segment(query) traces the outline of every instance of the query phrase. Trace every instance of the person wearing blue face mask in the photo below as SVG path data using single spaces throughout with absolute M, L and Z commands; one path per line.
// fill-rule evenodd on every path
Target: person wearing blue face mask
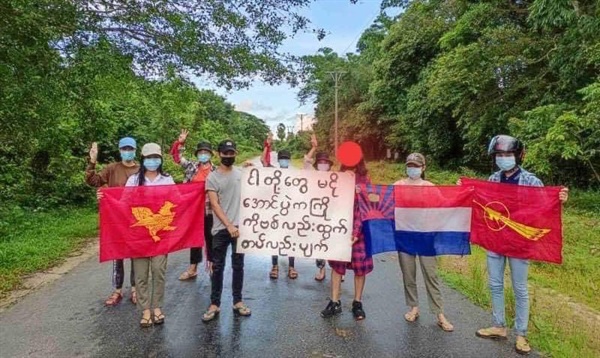
M 170 153 L 174 161 L 184 169 L 184 183 L 193 182 L 205 182 L 209 174 L 217 168 L 211 162 L 213 152 L 212 146 L 209 142 L 203 141 L 199 142 L 194 153 L 197 160 L 188 160 L 183 155 L 185 142 L 189 133 L 184 128 L 178 138 L 171 147 Z M 213 217 L 209 199 L 207 195 L 205 204 L 204 227 L 204 232 L 207 262 L 207 270 L 210 270 L 212 239 L 212 235 Z M 202 247 L 190 248 L 190 266 L 178 278 L 182 281 L 194 279 L 198 276 L 197 270 L 198 264 L 202 262 Z
M 487 267 L 490 291 L 492 300 L 493 326 L 476 331 L 477 336 L 482 338 L 507 339 L 507 331 L 505 317 L 504 292 L 504 276 L 507 260 L 511 270 L 511 277 L 515 300 L 515 327 L 516 339 L 515 348 L 518 354 L 529 354 L 532 350 L 526 337 L 529 315 L 528 276 L 529 261 L 512 257 L 504 256 L 487 250 Z M 491 175 L 488 180 L 494 182 L 516 185 L 543 187 L 543 182 L 534 175 L 521 167 L 524 158 L 525 152 L 523 143 L 516 138 L 506 135 L 498 135 L 492 138 L 488 147 L 488 153 L 493 159 L 495 164 L 500 170 Z M 559 193 L 559 199 L 563 204 L 568 198 L 568 188 L 563 188 Z
M 167 255 L 156 255 L 158 256 L 134 258 L 132 261 L 135 268 L 135 279 L 138 292 L 138 305 L 142 312 L 142 318 L 139 325 L 144 328 L 152 326 L 152 324 L 159 325 L 164 323 L 165 317 L 162 311 L 165 291 L 165 281 L 167 265 Z M 162 159 L 162 154 L 160 146 L 155 143 L 147 143 L 142 148 L 142 165 L 137 173 L 129 177 L 125 185 L 126 187 L 139 186 L 151 186 L 174 185 L 175 183 L 171 176 L 163 172 Z
M 290 167 L 291 153 L 287 150 L 280 150 L 277 154 L 277 158 L 280 168 L 285 169 Z M 272 268 L 268 275 L 272 279 L 278 279 L 279 275 L 278 256 L 273 254 L 272 259 Z M 289 265 L 288 272 L 288 277 L 291 279 L 295 279 L 298 277 L 298 273 L 295 269 L 295 257 L 289 257 L 288 260 Z
M 120 187 L 124 186 L 129 176 L 135 174 L 140 168 L 139 164 L 135 162 L 136 146 L 136 141 L 130 137 L 123 137 L 118 144 L 121 161 L 106 165 L 102 170 L 96 172 L 96 166 L 98 154 L 98 146 L 96 142 L 92 143 L 89 155 L 89 163 L 86 169 L 85 176 L 85 180 L 88 185 L 98 188 L 105 186 L 112 187 Z M 125 273 L 124 266 L 124 260 L 114 260 L 112 277 L 113 283 L 113 292 L 104 302 L 106 306 L 115 306 L 120 303 L 123 297 L 122 289 L 124 282 Z M 134 271 L 133 264 L 130 272 L 131 294 L 130 299 L 132 303 L 137 304 L 137 296 L 135 288 Z M 97 194 L 99 199 L 102 194 Z

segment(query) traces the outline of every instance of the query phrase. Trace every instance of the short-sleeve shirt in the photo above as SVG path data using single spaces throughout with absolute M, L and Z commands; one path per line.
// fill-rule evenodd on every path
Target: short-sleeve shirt
M 241 169 L 237 167 L 233 167 L 231 171 L 226 173 L 222 173 L 217 169 L 209 174 L 206 181 L 206 190 L 215 192 L 217 195 L 219 203 L 229 221 L 235 226 L 239 226 L 240 203 L 241 197 L 241 179 L 242 173 Z M 226 228 L 225 224 L 223 224 L 213 211 L 213 224 L 212 233 L 214 234 Z
M 146 177 L 144 182 L 144 186 L 149 186 L 170 185 L 174 185 L 175 183 L 173 179 L 170 175 L 159 174 L 153 181 Z M 138 186 L 138 176 L 134 174 L 129 177 L 125 185 L 127 187 Z

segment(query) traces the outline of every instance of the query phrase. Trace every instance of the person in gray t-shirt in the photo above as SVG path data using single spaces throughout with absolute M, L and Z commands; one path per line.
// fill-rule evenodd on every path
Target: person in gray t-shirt
M 225 140 L 219 144 L 218 150 L 221 161 L 221 165 L 207 176 L 206 188 L 212 209 L 214 222 L 212 231 L 213 235 L 211 290 L 211 304 L 201 319 L 205 322 L 213 320 L 220 312 L 220 308 L 223 285 L 223 275 L 228 248 L 231 243 L 233 252 L 231 257 L 232 267 L 233 310 L 236 315 L 243 316 L 251 316 L 251 311 L 242 300 L 244 255 L 235 253 L 235 249 L 239 235 L 239 214 L 241 195 L 241 170 L 233 166 L 237 152 L 235 143 L 231 140 Z

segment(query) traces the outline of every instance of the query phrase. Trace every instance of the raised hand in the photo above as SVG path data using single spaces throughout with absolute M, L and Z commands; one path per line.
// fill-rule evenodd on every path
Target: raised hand
M 92 163 L 96 163 L 98 154 L 98 147 L 97 142 L 93 142 L 91 146 L 91 148 L 89 152 L 90 158 L 90 162 Z
M 313 134 L 315 133 L 311 134 L 311 141 L 310 141 L 313 148 L 317 148 L 318 146 L 318 142 L 315 134 Z
M 178 140 L 180 143 L 185 143 L 186 140 L 189 133 L 189 131 L 185 129 L 182 129 L 180 134 Z

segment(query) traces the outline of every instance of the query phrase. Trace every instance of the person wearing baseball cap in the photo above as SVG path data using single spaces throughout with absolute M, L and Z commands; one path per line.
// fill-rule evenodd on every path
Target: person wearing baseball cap
M 98 188 L 105 186 L 112 187 L 123 187 L 127 181 L 128 177 L 136 173 L 140 168 L 139 164 L 135 162 L 136 146 L 136 141 L 130 137 L 124 137 L 119 140 L 118 147 L 120 153 L 121 161 L 108 164 L 99 171 L 96 171 L 96 166 L 98 154 L 98 146 L 96 142 L 93 143 L 89 152 L 89 161 L 85 173 L 85 180 L 88 185 Z M 114 260 L 112 277 L 113 291 L 109 297 L 104 303 L 107 306 L 115 306 L 119 304 L 123 297 L 122 289 L 124 282 L 124 260 Z M 134 271 L 132 264 L 130 274 L 131 294 L 130 299 L 132 303 L 137 304 L 137 296 L 135 288 Z M 99 190 L 97 197 L 101 197 Z
M 211 160 L 213 153 L 212 145 L 208 142 L 202 141 L 197 144 L 194 154 L 197 160 L 188 160 L 183 155 L 185 142 L 189 133 L 187 130 L 183 129 L 180 134 L 178 139 L 172 144 L 170 152 L 174 161 L 182 167 L 184 171 L 184 183 L 195 182 L 205 182 L 209 174 L 216 169 Z M 211 262 L 212 240 L 212 235 L 213 217 L 210 202 L 207 195 L 205 204 L 204 231 L 207 264 Z M 195 279 L 198 275 L 197 270 L 198 264 L 202 262 L 202 247 L 190 248 L 190 266 L 178 277 L 182 281 Z
M 244 254 L 235 253 L 235 249 L 239 235 L 239 225 L 242 170 L 238 167 L 233 166 L 238 153 L 235 142 L 229 138 L 218 144 L 218 152 L 220 160 L 220 164 L 217 169 L 209 174 L 206 181 L 206 188 L 213 211 L 213 226 L 212 230 L 213 238 L 212 250 L 211 303 L 202 318 L 203 322 L 210 322 L 219 315 L 220 311 L 226 257 L 229 245 L 231 244 L 234 252 L 231 256 L 232 268 L 232 283 L 233 309 L 235 316 L 251 316 L 251 311 L 242 299 L 242 291 L 244 276 Z
M 443 304 L 439 280 L 437 276 L 437 260 L 435 256 L 418 256 L 422 275 L 424 279 L 427 293 L 430 311 L 436 315 L 438 327 L 447 332 L 452 332 L 454 328 L 444 315 Z M 419 307 L 416 276 L 416 260 L 417 256 L 398 251 L 399 264 L 402 273 L 405 296 L 405 301 L 410 310 L 403 316 L 407 322 L 415 322 L 419 317 Z M 420 153 L 410 153 L 406 159 L 406 173 L 408 178 L 397 181 L 394 185 L 429 186 L 433 186 L 434 184 L 424 179 L 426 164 L 425 156 Z

